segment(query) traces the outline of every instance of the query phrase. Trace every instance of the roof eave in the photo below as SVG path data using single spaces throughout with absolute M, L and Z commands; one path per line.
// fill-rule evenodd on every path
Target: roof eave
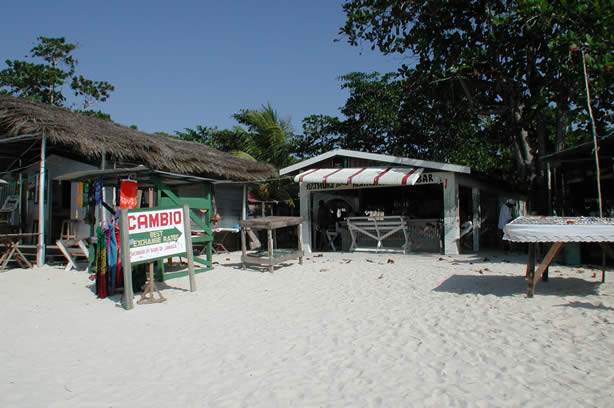
M 470 167 L 466 166 L 415 159 L 386 155 L 375 153 L 369 153 L 343 149 L 335 149 L 284 168 L 279 171 L 280 175 L 288 175 L 310 166 L 324 160 L 337 156 L 342 156 L 390 163 L 395 164 L 406 165 L 428 169 L 467 174 L 471 173 Z

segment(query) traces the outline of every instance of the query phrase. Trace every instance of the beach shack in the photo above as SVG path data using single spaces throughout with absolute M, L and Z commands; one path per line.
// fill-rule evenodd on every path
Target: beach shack
M 520 194 L 478 175 L 473 175 L 467 166 L 342 149 L 337 149 L 316 156 L 280 170 L 280 175 L 291 176 L 300 186 L 300 214 L 303 219 L 302 238 L 304 251 L 308 252 L 318 249 L 352 251 L 366 250 L 403 252 L 418 251 L 438 252 L 453 255 L 465 250 L 475 251 L 493 245 L 498 241 L 497 220 L 500 206 L 507 200 L 514 200 L 514 216 L 520 216 L 526 212 L 526 199 Z M 322 216 L 321 205 L 329 219 L 321 222 Z
M 246 183 L 274 177 L 277 171 L 265 163 L 245 160 L 199 143 L 181 140 L 164 135 L 148 133 L 58 107 L 9 96 L 0 96 L 0 177 L 7 182 L 0 185 L 0 205 L 6 209 L 0 217 L 0 233 L 3 237 L 4 254 L 22 256 L 31 260 L 35 256 L 37 265 L 43 265 L 53 254 L 63 259 L 56 242 L 61 239 L 78 240 L 92 237 L 92 226 L 105 224 L 114 214 L 114 205 L 119 203 L 122 181 L 136 183 L 134 202 L 137 207 L 170 204 L 190 204 L 192 222 L 201 221 L 191 228 L 201 235 L 201 241 L 210 248 L 214 232 L 210 223 L 215 211 L 221 215 L 221 227 L 234 226 L 246 216 L 247 202 Z M 99 192 L 102 205 L 91 205 Z M 96 194 L 92 190 L 100 186 Z

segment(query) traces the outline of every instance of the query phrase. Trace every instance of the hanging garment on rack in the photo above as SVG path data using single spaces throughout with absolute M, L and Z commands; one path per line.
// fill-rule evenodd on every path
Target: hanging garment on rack
M 97 227 L 96 232 L 97 239 L 96 260 L 96 293 L 98 297 L 102 299 L 107 297 L 107 278 L 106 274 L 107 268 L 107 256 L 106 237 L 101 227 Z
M 121 180 L 120 185 L 120 196 L 119 206 L 121 209 L 132 208 L 137 208 L 138 184 L 135 180 Z
M 102 193 L 103 185 L 102 178 L 99 177 L 95 182 L 94 184 L 96 205 L 101 205 L 102 203 Z
M 93 184 L 85 184 L 83 192 L 84 196 L 84 203 L 87 203 L 86 207 L 85 220 L 87 224 L 95 224 L 95 208 L 96 204 L 95 195 L 95 189 Z
M 123 273 L 122 267 L 121 260 L 120 231 L 119 224 L 120 223 L 116 222 L 114 228 L 114 232 L 116 240 L 117 246 L 117 276 L 115 281 L 116 287 L 123 287 Z
M 114 223 L 112 222 L 108 224 L 106 231 L 107 241 L 107 254 L 108 276 L 108 294 L 113 296 L 115 289 L 116 284 L 117 262 L 117 257 L 118 253 L 117 248 L 117 241 L 116 239 Z

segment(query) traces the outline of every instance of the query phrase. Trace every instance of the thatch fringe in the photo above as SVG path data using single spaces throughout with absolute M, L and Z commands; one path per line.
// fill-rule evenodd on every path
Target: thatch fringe
M 146 133 L 111 122 L 76 113 L 64 108 L 38 103 L 26 99 L 0 95 L 0 139 L 23 135 L 47 135 L 49 143 L 66 147 L 75 152 L 89 158 L 101 158 L 104 153 L 108 159 L 131 161 L 144 165 L 152 169 L 217 179 L 253 181 L 270 178 L 276 176 L 276 171 L 268 164 L 241 159 L 229 153 L 225 153 L 196 142 L 185 141 L 166 136 Z

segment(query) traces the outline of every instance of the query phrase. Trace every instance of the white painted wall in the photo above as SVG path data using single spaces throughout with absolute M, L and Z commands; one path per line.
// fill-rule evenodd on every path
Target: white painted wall
M 307 183 L 300 183 L 299 189 L 300 205 L 300 215 L 303 219 L 302 228 L 302 234 L 303 248 L 304 252 L 308 255 L 312 253 L 311 242 L 311 222 L 312 222 L 310 209 L 311 193 L 307 188 Z
M 455 173 L 447 173 L 444 178 L 442 187 L 443 189 L 444 213 L 443 227 L 444 231 L 444 254 L 449 255 L 454 255 L 459 254 L 460 244 L 460 225 L 459 202 L 459 190 Z

